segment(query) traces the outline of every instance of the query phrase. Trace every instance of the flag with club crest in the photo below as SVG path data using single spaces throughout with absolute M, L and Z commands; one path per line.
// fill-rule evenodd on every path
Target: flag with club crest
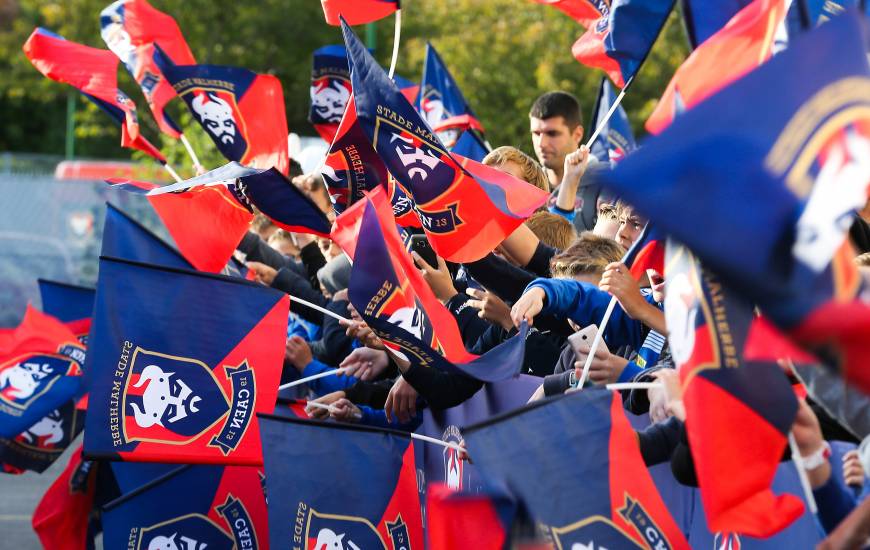
M 120 59 L 139 85 L 149 105 L 160 130 L 171 137 L 179 139 L 182 131 L 165 111 L 166 104 L 177 95 L 172 86 L 164 77 L 154 60 L 154 45 L 158 44 L 174 63 L 184 65 L 194 65 L 195 60 L 175 20 L 170 16 L 156 9 L 145 0 L 117 0 L 105 8 L 100 14 L 101 36 L 109 49 Z
M 269 550 L 266 502 L 263 489 L 264 475 L 261 468 L 245 466 L 188 465 L 180 468 L 105 505 L 103 509 L 103 540 L 106 548 L 135 548 L 145 550 L 240 550 Z
M 359 25 L 373 22 L 391 15 L 400 8 L 400 0 L 321 0 L 322 6 L 327 23 L 339 27 L 341 16 L 351 25 Z
M 256 411 L 271 411 L 274 407 L 283 358 L 289 302 L 284 293 L 240 279 L 103 257 L 100 264 L 88 367 L 90 393 L 84 443 L 86 456 L 112 460 L 260 465 L 261 461 L 259 432 L 253 417 Z
M 846 14 L 794 39 L 788 48 L 761 67 L 683 115 L 610 172 L 597 174 L 601 183 L 636 207 L 665 233 L 687 246 L 733 290 L 760 307 L 763 314 L 795 341 L 866 390 L 870 390 L 870 362 L 864 346 L 870 336 L 870 306 L 864 300 L 866 286 L 853 262 L 854 253 L 845 238 L 856 210 L 866 205 L 870 168 L 870 95 L 863 92 L 870 84 L 870 73 L 858 18 Z
M 572 45 L 572 54 L 582 64 L 604 70 L 618 88 L 623 88 L 638 71 L 655 43 L 673 7 L 674 0 L 597 0 L 597 7 L 603 16 L 587 27 L 587 31 Z
M 547 200 L 547 193 L 509 175 L 466 158 L 451 155 L 428 125 L 407 101 L 349 27 L 344 24 L 342 28 L 348 50 L 357 116 L 366 134 L 390 172 L 408 193 L 434 250 L 446 260 L 457 262 L 475 261 L 489 253 Z
M 78 409 L 74 401 L 69 400 L 18 435 L 10 438 L 0 437 L 0 464 L 10 467 L 17 474 L 28 470 L 40 473 L 46 470 L 56 461 L 82 430 L 84 422 L 84 412 Z
M 800 498 L 790 494 L 776 495 L 770 490 L 799 406 L 788 379 L 774 361 L 761 362 L 745 360 L 744 350 L 754 317 L 752 305 L 734 294 L 715 274 L 698 263 L 687 249 L 668 241 L 665 314 L 669 330 L 669 348 L 680 374 L 686 411 L 686 428 L 708 525 L 713 532 L 738 533 L 755 537 L 768 537 L 784 529 L 803 514 L 804 508 Z
M 82 459 L 82 451 L 80 446 L 72 454 L 66 467 L 46 491 L 33 513 L 32 526 L 44 548 L 56 550 L 86 550 L 93 547 L 89 539 L 88 526 L 96 489 L 96 463 Z
M 273 548 L 298 548 L 306 550 L 364 549 L 371 550 L 424 549 L 424 541 L 413 444 L 408 433 L 341 424 L 316 422 L 265 415 L 258 415 L 262 432 L 267 494 L 271 495 L 269 506 L 269 540 Z
M 416 108 L 429 126 L 434 130 L 441 141 L 448 149 L 452 148 L 461 133 L 465 130 L 472 129 L 483 132 L 483 128 L 437 51 L 431 43 L 427 43 L 426 55 L 421 83 L 420 94 L 415 103 Z
M 646 124 L 647 131 L 659 134 L 683 110 L 691 108 L 730 83 L 756 68 L 769 59 L 773 52 L 775 31 L 785 18 L 785 0 L 755 0 L 735 15 L 726 25 L 697 48 L 678 69 Z
M 259 74 L 244 68 L 212 65 L 190 65 L 176 64 L 158 45 L 154 57 L 155 61 L 165 77 L 172 85 L 176 93 L 185 101 L 193 116 L 200 124 L 222 154 L 230 161 L 237 161 L 244 165 L 264 169 L 275 167 L 286 176 L 289 170 L 288 135 L 283 93 L 281 83 L 275 75 Z
M 598 129 L 604 122 L 604 126 L 596 140 L 591 146 L 591 152 L 598 160 L 616 162 L 620 161 L 629 153 L 635 149 L 636 145 L 630 123 L 624 108 L 620 105 L 609 119 L 606 119 L 608 113 L 616 99 L 617 95 L 612 85 L 606 78 L 602 78 L 596 103 L 594 108 L 591 128 Z
M 63 440 L 63 434 L 59 435 L 54 421 L 45 419 L 78 396 L 82 390 L 81 370 L 85 360 L 85 349 L 73 332 L 59 320 L 43 313 L 28 305 L 23 320 L 0 344 L 0 437 L 9 439 L 21 435 L 35 444 L 41 437 L 51 438 L 58 443 Z M 30 427 L 35 430 L 23 435 Z
M 343 45 L 328 45 L 315 50 L 313 57 L 313 64 L 310 89 L 311 105 L 308 118 L 320 136 L 328 143 L 332 143 L 350 98 L 351 86 L 346 51 Z
M 61 36 L 42 28 L 36 28 L 23 46 L 24 53 L 38 71 L 50 79 L 71 85 L 112 118 L 121 128 L 121 146 L 140 150 L 162 163 L 167 161 L 156 147 L 140 134 L 136 108 L 132 100 L 117 87 L 117 71 L 118 59 L 112 52 L 87 46 L 66 40 Z
M 603 389 L 587 389 L 579 392 L 540 402 L 471 426 L 463 430 L 470 458 L 494 484 L 503 483 L 552 537 L 558 548 L 608 548 L 689 549 L 688 544 L 664 503 L 642 459 L 636 435 L 626 417 L 620 395 Z M 536 475 L 531 476 L 519 465 L 536 464 Z
M 95 292 L 93 288 L 79 286 L 40 278 L 38 283 L 42 304 L 42 312 L 57 318 L 68 326 L 82 343 L 87 344 L 87 335 L 90 328 Z

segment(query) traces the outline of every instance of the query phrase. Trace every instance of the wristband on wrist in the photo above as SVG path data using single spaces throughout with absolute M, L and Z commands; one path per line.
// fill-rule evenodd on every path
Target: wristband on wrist
M 831 447 L 827 441 L 823 441 L 823 445 L 816 451 L 810 455 L 805 457 L 801 455 L 800 460 L 801 466 L 808 471 L 813 470 L 823 465 L 827 462 L 831 455 Z

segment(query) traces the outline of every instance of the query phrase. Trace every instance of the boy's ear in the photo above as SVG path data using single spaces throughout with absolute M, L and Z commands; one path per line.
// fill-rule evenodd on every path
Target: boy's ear
M 584 133 L 584 128 L 581 124 L 574 129 L 572 133 L 572 137 L 578 148 L 582 141 Z

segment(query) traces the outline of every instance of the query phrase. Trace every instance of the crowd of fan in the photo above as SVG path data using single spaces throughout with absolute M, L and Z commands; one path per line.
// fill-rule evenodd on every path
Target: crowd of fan
M 637 433 L 641 452 L 647 465 L 669 462 L 679 483 L 698 486 L 686 432 L 679 379 L 666 342 L 667 329 L 663 312 L 664 278 L 651 271 L 639 282 L 619 260 L 641 233 L 646 221 L 631 207 L 584 181 L 584 174 L 603 165 L 581 144 L 583 129 L 578 101 L 565 92 L 551 92 L 539 97 L 530 110 L 530 128 L 537 161 L 514 147 L 497 147 L 483 162 L 551 193 L 551 201 L 482 260 L 457 266 L 438 258 L 433 266 L 414 251 L 411 255 L 434 294 L 454 316 L 468 352 L 482 354 L 514 335 L 522 319 L 534 326 L 527 339 L 522 372 L 542 378 L 532 401 L 571 390 L 576 386 L 590 348 L 588 343 L 570 344 L 567 337 L 600 321 L 612 296 L 619 300 L 589 367 L 588 386 L 633 381 L 661 381 L 657 389 L 623 391 L 625 409 L 637 415 L 648 413 L 653 424 Z M 259 216 L 236 252 L 261 282 L 354 321 L 347 323 L 295 303 L 288 332 L 282 383 L 342 367 L 343 375 L 320 378 L 306 385 L 308 397 L 330 408 L 307 407 L 311 416 L 413 431 L 421 422 L 423 408 L 438 410 L 455 406 L 475 395 L 483 383 L 462 375 L 409 365 L 389 353 L 347 300 L 351 265 L 338 246 L 327 239 L 283 231 Z M 782 363 L 790 377 L 806 386 L 809 396 L 801 402 L 793 430 L 819 507 L 818 521 L 828 533 L 864 498 L 865 472 L 870 472 L 870 397 L 847 387 L 839 377 L 822 368 Z M 850 231 L 860 267 L 870 265 L 870 211 L 867 207 Z M 333 215 L 329 196 L 319 177 L 297 174 L 293 181 L 325 211 Z M 830 463 L 829 441 L 849 447 L 841 464 Z M 834 468 L 843 469 L 843 476 L 833 475 Z

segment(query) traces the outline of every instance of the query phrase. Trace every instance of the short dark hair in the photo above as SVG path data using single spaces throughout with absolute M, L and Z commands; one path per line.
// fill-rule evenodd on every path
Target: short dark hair
M 558 116 L 562 117 L 569 128 L 573 129 L 582 124 L 582 117 L 579 102 L 575 96 L 567 92 L 561 91 L 554 91 L 545 93 L 536 99 L 531 108 L 529 116 L 540 119 L 546 119 Z

